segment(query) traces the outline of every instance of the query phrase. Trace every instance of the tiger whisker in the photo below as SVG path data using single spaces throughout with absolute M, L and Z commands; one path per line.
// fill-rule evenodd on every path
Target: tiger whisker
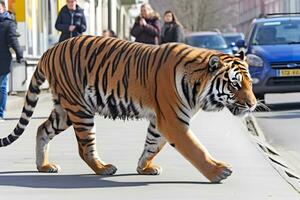
M 258 100 L 257 103 L 256 109 L 253 111 L 257 111 L 260 112 L 265 111 L 269 112 L 270 110 L 270 109 L 267 105 L 262 102 L 262 100 Z

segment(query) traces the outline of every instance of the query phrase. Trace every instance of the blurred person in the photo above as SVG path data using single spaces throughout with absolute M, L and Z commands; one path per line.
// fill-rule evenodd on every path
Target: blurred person
M 114 31 L 113 30 L 107 29 L 108 30 L 103 30 L 102 35 L 102 36 L 107 37 L 112 37 L 116 38 L 117 37 Z
M 135 41 L 138 42 L 149 44 L 159 44 L 161 27 L 159 19 L 159 14 L 155 12 L 152 8 L 150 4 L 143 4 L 141 7 L 140 14 L 136 19 L 134 25 L 131 30 L 131 35 L 135 37 Z
M 17 62 L 20 63 L 23 61 L 23 52 L 21 48 L 17 39 L 16 26 L 16 24 L 10 13 L 6 10 L 5 2 L 4 1 L 0 1 L 0 121 L 3 121 L 4 112 L 6 104 L 7 98 L 7 90 L 8 74 L 10 73 L 12 57 L 10 50 L 10 47 L 15 51 L 16 55 Z
M 164 13 L 164 24 L 162 28 L 161 40 L 161 44 L 171 42 L 179 42 L 183 43 L 184 41 L 184 32 L 183 27 L 177 19 L 176 15 L 172 11 L 168 10 Z
M 82 34 L 82 33 L 86 31 L 86 21 L 83 9 L 77 5 L 77 0 L 66 0 L 67 4 L 63 7 L 62 8 L 59 13 L 55 24 L 55 27 L 57 30 L 62 32 L 60 38 L 59 37 L 59 42 L 63 41 L 69 38 L 78 36 Z

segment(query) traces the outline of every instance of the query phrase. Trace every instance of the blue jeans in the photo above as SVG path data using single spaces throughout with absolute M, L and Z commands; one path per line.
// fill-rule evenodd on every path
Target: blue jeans
M 8 78 L 8 74 L 2 74 L 4 75 L 0 75 L 0 117 L 4 118 L 3 117 L 7 99 L 7 86 Z

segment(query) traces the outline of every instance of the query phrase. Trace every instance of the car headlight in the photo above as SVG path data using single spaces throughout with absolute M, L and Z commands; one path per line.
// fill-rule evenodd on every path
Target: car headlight
M 248 54 L 247 57 L 247 59 L 249 66 L 258 67 L 263 67 L 263 62 L 262 58 L 259 57 L 259 56 L 252 54 Z

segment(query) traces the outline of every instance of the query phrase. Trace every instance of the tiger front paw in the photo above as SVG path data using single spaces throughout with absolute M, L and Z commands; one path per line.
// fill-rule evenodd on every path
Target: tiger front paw
M 142 175 L 158 175 L 162 172 L 162 168 L 160 166 L 156 165 L 152 165 L 144 168 L 137 167 L 137 172 Z
M 95 173 L 98 175 L 112 175 L 116 173 L 117 169 L 114 165 L 110 164 L 105 164 L 107 165 L 104 165 L 100 167 L 94 169 Z
M 230 166 L 226 164 L 222 163 L 217 163 L 217 164 L 214 169 L 212 173 L 208 176 L 206 177 L 213 183 L 219 183 L 223 180 L 230 176 L 232 174 L 232 170 Z
M 38 166 L 37 168 L 39 172 L 50 173 L 56 173 L 60 170 L 61 170 L 60 166 L 52 163 L 50 163 L 42 166 Z

